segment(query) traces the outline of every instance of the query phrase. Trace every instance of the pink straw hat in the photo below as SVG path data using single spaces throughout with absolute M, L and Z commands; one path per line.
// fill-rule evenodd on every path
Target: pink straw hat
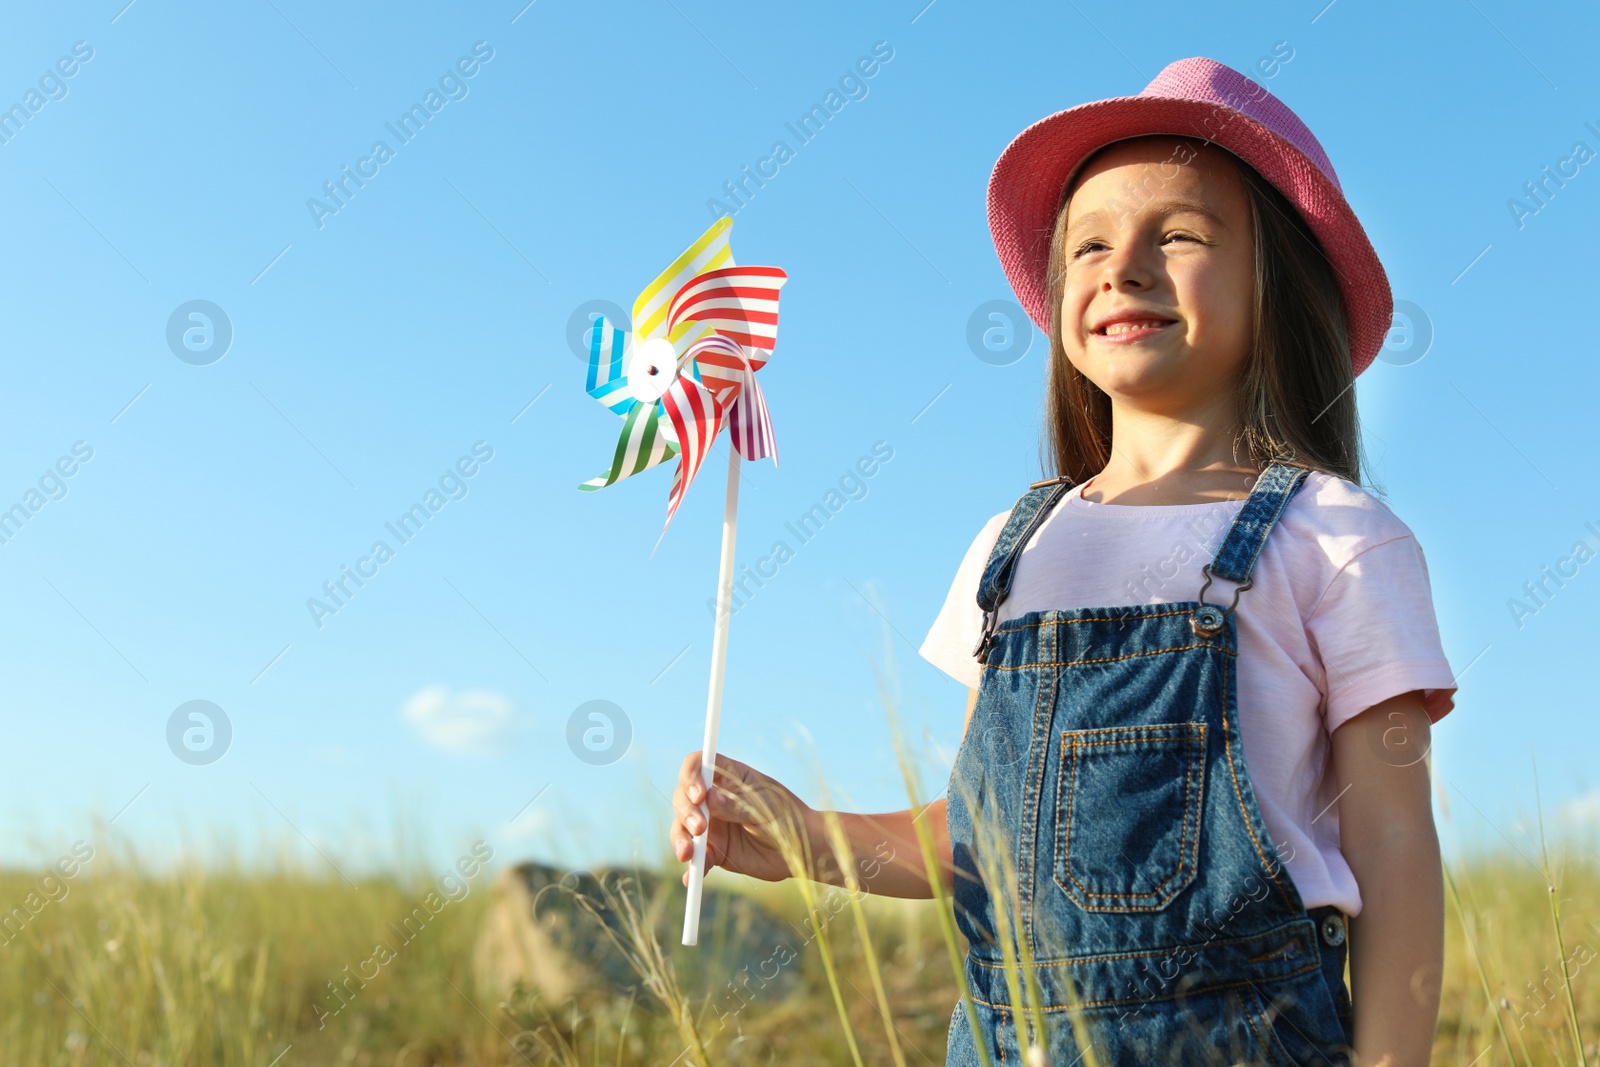
M 1117 140 L 1152 134 L 1186 135 L 1216 144 L 1248 163 L 1297 207 L 1334 268 L 1345 304 L 1353 374 L 1360 375 L 1379 353 L 1392 322 L 1393 299 L 1386 273 L 1367 235 L 1346 200 L 1329 158 L 1311 132 L 1287 106 L 1250 78 L 1214 60 L 1198 56 L 1169 63 L 1137 96 L 1115 97 L 1074 106 L 1034 123 L 1013 139 L 996 162 L 988 187 L 987 208 L 991 233 L 1005 273 L 1028 316 L 1048 334 L 1052 314 L 1046 281 L 1050 238 L 1064 187 L 1079 165 L 1096 150 Z

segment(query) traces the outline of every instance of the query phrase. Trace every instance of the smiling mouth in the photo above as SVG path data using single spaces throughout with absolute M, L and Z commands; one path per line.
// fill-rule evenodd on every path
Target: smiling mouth
M 1107 327 L 1091 331 L 1093 336 L 1112 341 L 1124 341 L 1137 340 L 1154 335 L 1175 324 L 1175 320 L 1160 320 L 1152 319 L 1114 323 Z

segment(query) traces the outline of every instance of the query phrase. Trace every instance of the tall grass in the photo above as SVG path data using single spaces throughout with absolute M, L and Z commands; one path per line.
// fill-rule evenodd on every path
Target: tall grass
M 251 866 L 200 854 L 163 873 L 144 870 L 135 852 L 103 826 L 93 834 L 93 859 L 45 888 L 43 870 L 0 872 L 0 909 L 40 903 L 18 931 L 0 934 L 0 1066 L 110 1064 L 263 1067 L 321 1064 L 387 1065 L 556 1064 L 566 1067 L 833 1063 L 926 1065 L 942 1063 L 951 1009 L 973 1010 L 962 964 L 965 951 L 937 865 L 926 818 L 913 823 L 936 898 L 919 902 L 881 898 L 853 876 L 858 865 L 836 822 L 820 843 L 779 822 L 779 838 L 792 871 L 811 870 L 825 848 L 848 878 L 844 889 L 799 880 L 762 884 L 718 871 L 712 876 L 759 901 L 794 929 L 793 986 L 752 990 L 730 1014 L 725 990 L 681 981 L 691 949 L 657 935 L 661 910 L 681 911 L 677 872 L 661 833 L 665 895 L 649 896 L 627 878 L 605 883 L 607 905 L 625 920 L 618 932 L 591 913 L 638 975 L 636 985 L 547 1004 L 529 990 L 478 989 L 471 958 L 488 902 L 487 875 L 479 875 L 370 976 L 376 942 L 398 943 L 394 927 L 436 883 L 438 873 L 418 863 L 348 882 L 329 869 L 298 863 L 286 842 L 273 863 Z M 1447 955 L 1435 1064 L 1589 1067 L 1600 1024 L 1600 863 L 1592 851 L 1544 838 L 1533 845 L 1471 855 L 1447 867 Z M 1024 939 L 1003 936 L 1011 1003 L 1025 1006 L 1014 1022 L 1023 1047 L 1043 1044 L 1051 1018 L 1042 1009 Z M 920 767 L 895 717 L 897 700 L 879 680 L 910 805 L 925 806 Z M 1017 886 L 1001 864 L 990 882 L 1015 903 Z M 1079 1011 L 1066 1017 L 1084 1048 L 1093 1040 Z M 1014 934 L 1015 909 L 1001 908 L 1002 934 Z

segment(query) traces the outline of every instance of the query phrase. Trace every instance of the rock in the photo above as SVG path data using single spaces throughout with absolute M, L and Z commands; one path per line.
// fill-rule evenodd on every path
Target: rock
M 761 996 L 782 996 L 798 979 L 797 952 L 807 938 L 748 897 L 707 885 L 703 890 L 699 946 L 681 946 L 686 891 L 679 882 L 648 871 L 620 868 L 572 871 L 529 861 L 501 872 L 491 886 L 488 911 L 474 949 L 474 976 L 481 994 L 507 998 L 519 983 L 551 1008 L 573 999 L 610 998 L 636 993 L 640 1008 L 658 1003 L 635 961 L 643 962 L 647 971 L 669 963 L 683 995 L 696 1005 L 709 995 L 715 1000 L 731 999 L 736 979 L 744 989 L 759 988 Z M 653 938 L 655 947 L 639 948 L 630 932 L 629 902 L 635 922 Z

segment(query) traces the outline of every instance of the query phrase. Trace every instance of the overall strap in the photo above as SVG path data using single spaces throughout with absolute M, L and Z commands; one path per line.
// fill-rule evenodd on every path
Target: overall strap
M 1023 548 L 1053 507 L 1072 487 L 1063 480 L 1053 480 L 1053 484 L 1044 484 L 1031 488 L 1015 504 L 990 553 L 978 590 L 978 604 L 985 613 L 983 635 L 974 651 L 980 662 L 985 662 L 1000 604 L 1008 594 L 1018 558 Z
M 1205 580 L 1196 599 L 1201 603 L 1191 617 L 1190 624 L 1196 635 L 1207 638 L 1220 634 L 1237 605 L 1241 593 L 1253 585 L 1251 572 L 1268 536 L 1291 498 L 1305 482 L 1310 468 L 1274 461 L 1262 471 L 1213 559 L 1202 568 Z M 1216 575 L 1237 582 L 1231 602 L 1226 608 L 1206 601 L 1205 594 Z
M 1248 586 L 1250 574 L 1268 536 L 1291 498 L 1304 484 L 1310 468 L 1273 461 L 1261 473 L 1212 560 L 1205 569 L 1208 577 L 1215 575 Z

